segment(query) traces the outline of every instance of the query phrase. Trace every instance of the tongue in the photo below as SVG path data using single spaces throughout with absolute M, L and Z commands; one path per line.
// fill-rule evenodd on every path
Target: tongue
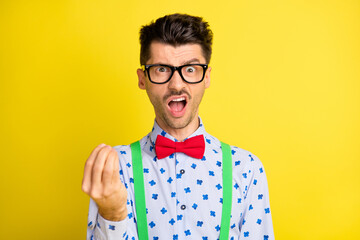
M 185 105 L 184 101 L 180 101 L 174 102 L 176 101 L 172 101 L 169 103 L 169 107 L 174 111 L 178 112 L 182 111 Z

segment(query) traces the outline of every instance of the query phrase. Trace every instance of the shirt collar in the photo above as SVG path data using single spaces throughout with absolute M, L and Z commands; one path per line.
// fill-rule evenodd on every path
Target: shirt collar
M 178 140 L 176 139 L 168 133 L 163 130 L 157 123 L 155 119 L 153 128 L 150 134 L 150 140 L 153 146 L 154 146 L 158 135 L 161 135 L 172 140 L 173 141 L 177 142 Z M 204 135 L 206 132 L 201 119 L 199 116 L 199 121 L 200 123 L 198 129 L 188 137 L 185 140 L 189 138 L 194 137 L 200 135 Z

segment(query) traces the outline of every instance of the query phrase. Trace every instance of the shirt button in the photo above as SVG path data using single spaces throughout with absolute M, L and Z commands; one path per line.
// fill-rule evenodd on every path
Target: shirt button
M 181 174 L 184 174 L 185 172 L 184 168 L 183 170 L 182 168 L 180 171 Z
M 181 209 L 184 210 L 186 209 L 186 205 L 181 205 Z

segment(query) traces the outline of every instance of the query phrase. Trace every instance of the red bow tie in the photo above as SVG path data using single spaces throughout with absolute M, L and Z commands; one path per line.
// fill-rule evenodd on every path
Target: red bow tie
M 155 149 L 157 156 L 158 159 L 161 159 L 167 157 L 175 152 L 182 152 L 193 158 L 202 159 L 204 154 L 205 148 L 205 143 L 203 135 L 199 135 L 188 139 L 183 142 L 175 142 L 167 138 L 160 135 L 158 135 L 155 145 Z

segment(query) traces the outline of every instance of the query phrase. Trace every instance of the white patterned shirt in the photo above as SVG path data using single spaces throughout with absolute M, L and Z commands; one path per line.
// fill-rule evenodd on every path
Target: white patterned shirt
M 200 118 L 200 127 L 188 138 L 203 134 L 205 141 L 205 151 L 203 159 L 196 159 L 188 156 L 183 153 L 175 153 L 163 159 L 157 159 L 154 146 L 157 136 L 161 135 L 175 141 L 176 139 L 161 129 L 155 121 L 153 129 L 147 136 L 140 140 L 143 161 L 149 240 L 180 240 L 184 239 L 205 240 L 214 240 L 219 238 L 220 231 L 223 193 L 222 188 L 222 153 L 220 141 L 206 132 Z M 263 165 L 257 157 L 249 152 L 231 145 L 233 174 L 232 208 L 231 213 L 229 239 L 254 240 L 267 240 L 274 239 L 274 235 L 270 210 L 267 181 Z M 130 145 L 122 145 L 114 147 L 118 153 L 120 166 L 120 177 L 127 190 L 128 195 L 127 200 L 128 218 L 118 222 L 109 221 L 101 217 L 94 201 L 90 199 L 87 234 L 87 239 L 95 240 L 106 239 L 111 240 L 115 239 L 138 240 L 136 217 L 131 153 Z

